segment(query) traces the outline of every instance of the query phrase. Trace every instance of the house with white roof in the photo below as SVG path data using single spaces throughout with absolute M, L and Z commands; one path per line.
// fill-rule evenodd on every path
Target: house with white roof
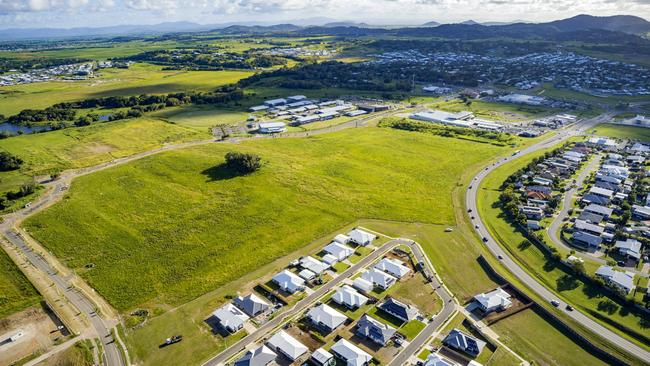
M 387 258 L 383 258 L 381 261 L 375 264 L 374 268 L 378 269 L 387 273 L 399 279 L 400 279 L 410 272 L 411 272 L 411 269 L 404 265 L 404 263 L 396 259 Z
M 305 289 L 305 280 L 293 273 L 288 270 L 284 270 L 273 277 L 272 281 L 279 286 L 282 290 L 291 294 Z
M 342 338 L 336 343 L 332 346 L 330 351 L 339 359 L 344 362 L 348 366 L 367 366 L 372 359 L 372 356 L 367 353 L 345 339 Z
M 350 309 L 356 309 L 364 305 L 368 301 L 367 297 L 361 294 L 356 290 L 348 285 L 345 285 L 340 288 L 337 291 L 332 297 L 333 301 L 340 305 L 343 305 Z
M 382 271 L 375 268 L 370 268 L 362 273 L 361 278 L 362 278 L 370 282 L 375 286 L 383 290 L 387 289 L 396 283 L 396 278 Z
M 313 352 L 310 358 L 311 362 L 319 366 L 334 366 L 336 362 L 333 354 L 322 348 L 318 348 L 317 350 Z
M 233 302 L 233 304 L 243 311 L 249 316 L 254 317 L 265 311 L 269 308 L 269 304 L 263 299 L 253 293 L 252 293 L 244 297 L 240 296 L 236 298 Z
M 281 330 L 276 333 L 267 341 L 267 345 L 274 351 L 282 354 L 292 361 L 296 360 L 306 353 L 308 352 L 308 348 L 287 333 L 283 330 Z
M 446 360 L 439 355 L 434 353 L 428 355 L 426 360 L 423 365 L 424 366 L 455 366 L 455 364 L 447 360 Z
M 340 261 L 339 260 L 339 259 L 333 255 L 331 254 L 326 254 L 322 257 L 322 261 L 330 266 L 332 266 Z
M 629 294 L 635 287 L 633 279 L 635 274 L 632 272 L 624 272 L 615 270 L 609 266 L 600 266 L 594 275 L 603 279 L 607 285 L 625 295 Z
M 377 237 L 376 235 L 372 234 L 360 229 L 354 229 L 347 234 L 350 239 L 350 241 L 358 245 L 366 246 L 372 243 Z
M 372 282 L 365 279 L 361 277 L 359 277 L 353 280 L 353 287 L 359 291 L 360 291 L 367 294 L 373 290 L 374 286 Z
M 218 323 L 222 328 L 231 333 L 234 333 L 243 328 L 244 323 L 250 318 L 246 314 L 231 303 L 228 303 L 223 306 L 212 313 L 212 316 Z
M 324 248 L 325 252 L 335 257 L 340 261 L 344 260 L 353 254 L 354 254 L 354 250 L 348 246 L 337 242 L 333 242 L 329 244 Z
M 300 266 L 305 269 L 307 269 L 314 273 L 318 275 L 322 273 L 330 267 L 330 266 L 310 256 L 300 258 Z
M 306 281 L 310 281 L 316 278 L 317 275 L 313 272 L 307 269 L 302 269 L 298 274 L 298 276 Z
M 307 316 L 312 325 L 324 333 L 330 333 L 346 322 L 347 317 L 333 308 L 325 304 L 321 304 L 315 307 L 314 307 L 308 311 Z
M 511 299 L 511 295 L 505 291 L 501 287 L 487 293 L 483 293 L 479 294 L 474 297 L 474 301 L 483 312 L 488 313 L 495 311 L 500 311 L 504 310 L 508 308 L 512 305 Z
M 334 241 L 339 243 L 342 244 L 346 244 L 350 241 L 350 237 L 346 235 L 342 234 L 339 234 L 335 236 Z

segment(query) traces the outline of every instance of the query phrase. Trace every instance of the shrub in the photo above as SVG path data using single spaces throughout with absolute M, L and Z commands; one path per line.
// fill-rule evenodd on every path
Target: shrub
M 237 172 L 241 174 L 249 174 L 255 172 L 261 168 L 261 159 L 258 155 L 245 153 L 233 152 L 229 152 L 225 155 L 226 165 L 228 168 Z
M 23 160 L 16 156 L 4 151 L 0 151 L 0 171 L 8 171 L 15 170 L 20 168 L 23 162 Z

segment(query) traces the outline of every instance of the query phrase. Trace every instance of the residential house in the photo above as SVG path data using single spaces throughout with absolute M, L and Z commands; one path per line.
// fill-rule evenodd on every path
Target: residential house
M 335 241 L 327 245 L 324 249 L 325 252 L 335 257 L 340 261 L 344 260 L 353 254 L 355 250 L 346 245 L 339 243 Z
M 537 185 L 532 185 L 527 187 L 526 188 L 526 192 L 538 192 L 543 194 L 550 198 L 552 193 L 552 189 L 550 187 L 546 187 Z
M 328 265 L 331 266 L 339 262 L 339 259 L 333 255 L 331 254 L 326 254 L 322 257 L 322 261 Z
M 637 219 L 644 220 L 650 220 L 650 208 L 649 206 L 645 206 L 633 205 L 632 210 L 632 216 Z
M 335 366 L 336 362 L 333 354 L 322 348 L 319 348 L 311 354 L 310 361 L 317 366 Z
M 377 238 L 376 235 L 372 234 L 360 229 L 354 229 L 347 234 L 350 239 L 350 241 L 356 244 L 361 246 L 365 246 L 369 245 Z
M 300 258 L 300 266 L 305 269 L 309 270 L 317 275 L 322 273 L 330 267 L 330 266 L 310 256 Z
M 269 308 L 269 304 L 264 300 L 255 294 L 252 293 L 244 297 L 240 296 L 233 301 L 234 305 L 251 317 L 254 317 L 264 312 Z
M 482 293 L 475 296 L 474 300 L 478 307 L 485 313 L 489 313 L 495 311 L 502 311 L 508 308 L 512 305 L 511 295 L 505 291 L 501 287 L 487 293 Z
M 231 333 L 234 333 L 243 328 L 244 322 L 250 318 L 243 312 L 232 304 L 228 303 L 223 306 L 212 313 L 212 316 L 218 323 L 223 329 Z
M 343 338 L 342 338 L 331 347 L 330 351 L 347 366 L 367 366 L 372 359 L 372 356 L 359 348 L 350 342 Z
M 405 322 L 408 322 L 415 319 L 420 315 L 418 309 L 408 304 L 403 303 L 396 300 L 390 297 L 377 307 L 378 308 L 395 317 Z
M 306 281 L 310 281 L 314 280 L 317 276 L 315 273 L 307 269 L 302 269 L 298 274 L 298 276 Z
M 361 278 L 367 281 L 372 283 L 374 286 L 379 288 L 383 290 L 387 289 L 393 285 L 396 281 L 396 278 L 380 270 L 374 268 L 370 268 L 362 273 Z
M 616 241 L 614 248 L 618 250 L 621 255 L 634 259 L 638 261 L 641 257 L 641 243 L 634 239 L 629 238 L 625 241 Z
M 380 345 L 385 346 L 390 341 L 397 331 L 396 329 L 377 320 L 365 314 L 358 321 L 355 333 L 360 336 L 367 338 Z
M 581 231 L 575 231 L 572 236 L 572 244 L 576 246 L 584 248 L 588 250 L 594 250 L 599 248 L 602 243 L 602 237 L 594 235 Z
M 443 344 L 453 349 L 464 353 L 474 358 L 478 356 L 482 351 L 486 344 L 485 342 L 463 332 L 455 328 L 450 331 L 443 341 Z
M 613 212 L 613 209 L 603 206 L 595 204 L 590 204 L 584 208 L 583 212 L 586 212 L 596 214 L 601 216 L 605 218 L 605 219 L 609 219 Z
M 603 221 L 604 217 L 600 215 L 584 211 L 583 211 L 578 218 L 580 220 L 594 224 L 599 224 Z
M 353 287 L 359 291 L 366 294 L 370 293 L 373 289 L 374 288 L 374 284 L 372 282 L 365 279 L 361 277 L 359 277 L 353 280 Z
M 292 294 L 298 291 L 303 291 L 305 288 L 305 282 L 304 280 L 288 270 L 284 270 L 273 277 L 272 281 L 277 285 L 284 291 Z
M 337 291 L 332 297 L 332 300 L 337 304 L 345 306 L 350 309 L 356 309 L 364 305 L 368 301 L 367 297 L 361 294 L 356 290 L 348 285 L 345 285 L 340 288 Z
M 594 235 L 599 236 L 604 232 L 605 228 L 601 226 L 594 224 L 581 220 L 577 219 L 579 220 L 576 220 L 574 225 L 574 229 L 578 231 L 583 231 Z
M 455 366 L 455 364 L 442 358 L 440 355 L 434 353 L 427 355 L 427 358 L 424 363 L 423 366 Z
M 321 304 L 314 307 L 308 311 L 307 316 L 312 325 L 324 333 L 330 333 L 346 322 L 347 317 L 333 308 L 325 304 Z
M 267 341 L 267 345 L 273 350 L 278 353 L 282 354 L 290 360 L 295 361 L 303 355 L 308 352 L 308 348 L 287 333 L 283 330 L 281 330 L 276 333 Z
M 624 272 L 615 270 L 609 266 L 600 266 L 594 275 L 603 279 L 607 285 L 625 295 L 629 294 L 635 287 L 633 279 L 635 274 L 631 272 Z
M 411 272 L 411 269 L 404 265 L 404 263 L 396 259 L 387 258 L 383 258 L 381 261 L 374 265 L 374 268 L 378 269 L 387 273 L 399 279 L 400 279 L 410 272 Z
M 335 236 L 334 241 L 339 243 L 342 244 L 346 244 L 351 240 L 349 236 L 343 234 L 339 234 Z
M 523 214 L 529 219 L 536 220 L 540 220 L 544 217 L 544 213 L 542 209 L 538 207 L 528 206 L 523 206 L 519 209 L 522 214 Z
M 253 350 L 250 350 L 242 357 L 234 362 L 234 366 L 265 366 L 269 364 L 275 360 L 277 356 L 271 349 L 264 345 L 263 345 Z

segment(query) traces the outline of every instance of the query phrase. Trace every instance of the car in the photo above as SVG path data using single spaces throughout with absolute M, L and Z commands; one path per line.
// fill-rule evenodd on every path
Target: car
M 560 305 L 559 301 L 558 301 L 554 299 L 555 300 L 551 300 L 550 302 L 554 307 L 558 307 Z
M 487 237 L 484 237 L 482 238 L 483 242 L 488 242 L 488 241 Z
M 617 265 L 621 267 L 625 267 L 626 265 L 627 264 L 623 261 L 619 261 L 618 260 Z
M 471 213 L 472 211 L 471 207 L 470 209 L 467 210 L 468 213 Z
M 472 189 L 472 188 L 471 184 L 468 189 Z
M 475 229 L 479 229 L 479 225 L 475 225 Z
M 475 216 L 471 216 L 471 219 L 474 220 L 475 218 Z
M 498 255 L 497 257 L 499 260 L 503 260 L 503 256 L 502 255 Z
M 565 307 L 567 311 L 573 311 L 574 309 L 572 306 L 567 304 L 566 307 Z

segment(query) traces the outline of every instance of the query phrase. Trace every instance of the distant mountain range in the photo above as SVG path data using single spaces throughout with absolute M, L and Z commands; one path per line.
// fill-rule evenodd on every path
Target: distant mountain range
M 586 37 L 594 38 L 604 36 L 603 40 L 617 38 L 607 32 L 618 32 L 637 35 L 647 35 L 650 31 L 650 22 L 636 16 L 624 15 L 601 17 L 586 15 L 579 15 L 571 18 L 544 23 L 506 22 L 492 22 L 480 23 L 470 20 L 455 24 L 443 24 L 433 21 L 414 27 L 395 26 L 385 27 L 350 21 L 336 21 L 326 18 L 315 18 L 293 21 L 282 24 L 273 24 L 261 22 L 239 22 L 205 25 L 189 22 L 171 22 L 152 25 L 131 25 L 91 28 L 73 28 L 69 29 L 51 28 L 17 28 L 0 30 L 0 41 L 15 41 L 35 39 L 58 39 L 78 37 L 138 36 L 173 33 L 213 31 L 225 34 L 241 34 L 288 33 L 297 32 L 309 35 L 326 34 L 346 36 L 378 35 L 425 36 L 464 39 L 479 39 L 497 37 L 504 37 L 520 39 L 533 39 L 537 38 L 570 40 L 573 34 L 579 39 Z

